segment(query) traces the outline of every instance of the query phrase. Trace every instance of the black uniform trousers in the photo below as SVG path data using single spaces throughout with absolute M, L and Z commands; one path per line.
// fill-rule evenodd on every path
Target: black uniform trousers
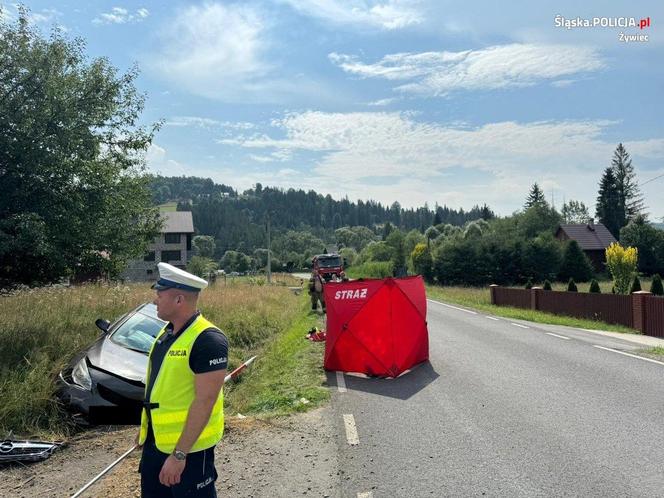
M 139 466 L 139 471 L 141 475 L 141 498 L 179 498 L 184 497 L 207 498 L 217 498 L 215 483 L 217 476 L 214 460 L 214 447 L 204 450 L 188 454 L 185 467 L 180 479 L 180 483 L 170 487 L 162 485 L 159 481 L 159 477 L 163 464 L 169 455 L 162 452 L 156 447 L 151 429 L 150 433 L 144 445 L 141 460 Z

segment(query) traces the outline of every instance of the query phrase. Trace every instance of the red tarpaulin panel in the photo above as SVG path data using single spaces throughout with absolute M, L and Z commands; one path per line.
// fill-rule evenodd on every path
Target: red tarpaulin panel
M 328 370 L 363 373 L 368 375 L 395 377 L 418 363 L 428 360 L 429 352 L 426 316 L 426 296 L 422 276 L 403 278 L 367 279 L 345 282 L 332 282 L 324 284 L 324 296 L 327 310 L 326 345 L 324 367 Z

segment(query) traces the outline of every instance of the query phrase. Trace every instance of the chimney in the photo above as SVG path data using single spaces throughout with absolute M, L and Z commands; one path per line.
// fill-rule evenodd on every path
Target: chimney
M 593 218 L 589 218 L 587 226 L 590 231 L 595 231 L 594 223 L 594 219 Z

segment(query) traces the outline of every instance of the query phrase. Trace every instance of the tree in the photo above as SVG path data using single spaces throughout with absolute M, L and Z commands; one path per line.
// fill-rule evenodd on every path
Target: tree
M 430 226 L 432 227 L 427 228 L 424 234 L 427 243 L 427 247 L 430 248 L 430 246 L 431 240 L 436 239 L 440 234 L 440 233 L 434 226 Z
M 563 259 L 559 273 L 559 277 L 563 280 L 573 277 L 575 281 L 584 282 L 588 281 L 592 277 L 593 271 L 592 265 L 585 254 L 581 249 L 578 243 L 574 240 L 570 240 L 566 244 L 563 255 Z
M 358 258 L 358 263 L 372 262 L 383 262 L 390 261 L 393 256 L 393 248 L 384 241 L 379 241 L 377 242 L 372 242 L 365 247 Z
M 158 233 L 160 223 L 156 209 L 152 208 L 148 179 L 143 173 L 143 157 L 159 125 L 138 127 L 145 99 L 135 88 L 136 67 L 121 75 L 105 58 L 89 60 L 84 53 L 84 42 L 79 39 L 70 41 L 57 29 L 47 39 L 29 25 L 27 10 L 21 8 L 16 23 L 0 23 L 0 182 L 2 186 L 0 207 L 0 286 L 9 286 L 19 283 L 34 284 L 48 282 L 79 273 L 84 266 L 113 276 L 123 271 L 127 261 L 141 256 Z
M 197 256 L 193 256 L 190 261 L 187 265 L 187 271 L 196 275 L 202 278 L 209 279 L 211 274 L 216 272 L 220 266 L 215 262 L 207 257 Z
M 662 284 L 662 280 L 659 274 L 655 274 L 652 280 L 650 292 L 654 295 L 658 295 L 660 296 L 664 295 L 664 288 Z
M 552 290 L 552 286 L 550 281 L 549 280 L 545 280 L 543 287 L 544 290 L 550 291 Z
M 532 289 L 533 285 L 533 283 L 532 278 L 529 277 L 525 285 L 525 289 Z
M 412 251 L 411 256 L 414 272 L 421 275 L 428 282 L 433 282 L 433 262 L 431 254 L 426 244 L 422 243 L 418 243 Z
M 526 199 L 524 206 L 524 211 L 534 206 L 546 206 L 548 205 L 545 199 L 544 192 L 540 189 L 539 184 L 535 182 L 532 186 L 530 191 Z
M 359 252 L 369 243 L 378 239 L 374 232 L 368 228 L 363 226 L 356 226 L 352 227 L 342 227 L 334 231 L 336 241 L 339 247 L 351 247 Z
M 214 257 L 216 246 L 215 242 L 213 237 L 200 235 L 198 236 L 194 236 L 192 240 L 192 244 L 198 256 L 205 258 L 210 258 Z
M 601 289 L 596 279 L 592 279 L 591 282 L 589 290 L 589 293 L 601 293 Z
M 634 276 L 631 284 L 629 293 L 632 294 L 632 293 L 641 291 L 642 289 L 639 277 L 635 274 Z
M 543 233 L 548 233 L 553 235 L 561 220 L 559 213 L 554 209 L 548 206 L 545 202 L 544 204 L 535 204 L 517 216 L 518 229 L 518 233 L 527 239 L 535 237 Z
M 607 266 L 613 278 L 615 292 L 619 294 L 627 294 L 628 292 L 632 277 L 637 272 L 638 252 L 636 248 L 630 247 L 625 248 L 617 243 L 612 243 L 605 251 Z
M 524 242 L 521 257 L 521 274 L 524 276 L 531 276 L 536 281 L 542 281 L 546 279 L 555 279 L 559 272 L 562 261 L 562 254 L 561 243 L 550 234 L 546 234 Z
M 624 217 L 624 213 L 619 206 L 619 194 L 614 173 L 612 168 L 608 166 L 605 170 L 600 181 L 599 189 L 596 204 L 596 217 L 612 234 L 616 238 L 618 238 Z
M 640 191 L 632 162 L 624 146 L 620 143 L 614 152 L 612 163 L 612 167 L 616 181 L 616 186 L 618 194 L 618 204 L 621 216 L 621 227 L 625 225 L 637 215 L 642 213 L 644 208 L 643 197 Z
M 357 259 L 358 255 L 357 251 L 351 247 L 343 247 L 339 252 L 342 259 L 345 267 L 349 267 L 353 265 Z
M 406 259 L 405 238 L 402 232 L 398 229 L 394 229 L 388 236 L 385 241 L 386 244 L 392 248 L 392 256 L 391 260 L 393 264 L 393 268 L 397 275 L 405 271 L 406 265 Z
M 388 220 L 383 227 L 382 234 L 382 240 L 385 241 L 390 234 L 394 229 L 394 227 Z
M 567 224 L 578 224 L 587 223 L 590 218 L 588 209 L 583 202 L 572 200 L 564 203 L 561 211 L 562 221 Z
M 650 224 L 643 215 L 639 214 L 634 217 L 627 225 L 620 230 L 620 242 L 625 246 L 631 246 L 637 248 L 639 256 L 638 266 L 640 271 L 648 275 L 658 272 L 664 271 L 664 231 L 659 230 Z

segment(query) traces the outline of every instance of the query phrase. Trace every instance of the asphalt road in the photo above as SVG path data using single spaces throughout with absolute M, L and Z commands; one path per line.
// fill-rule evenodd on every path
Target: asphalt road
M 344 375 L 345 393 L 333 387 L 332 409 L 339 434 L 339 462 L 342 474 L 342 496 L 356 498 L 382 497 L 547 496 L 664 496 L 664 366 L 596 347 L 600 346 L 627 352 L 638 347 L 632 343 L 564 327 L 540 325 L 475 314 L 429 301 L 430 362 L 395 380 L 368 379 Z M 336 387 L 339 379 L 331 372 L 328 382 Z

